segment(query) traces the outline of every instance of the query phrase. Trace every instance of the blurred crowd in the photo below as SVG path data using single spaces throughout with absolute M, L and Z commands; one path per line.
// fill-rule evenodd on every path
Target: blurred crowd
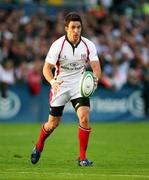
M 142 84 L 142 86 L 148 84 L 149 76 L 149 5 L 148 1 L 144 0 L 137 1 L 138 3 L 132 0 L 130 1 L 112 1 L 108 0 L 104 1 L 103 0 L 94 2 L 84 10 L 80 12 L 83 18 L 84 23 L 83 34 L 94 42 L 97 48 L 99 57 L 102 65 L 102 77 L 99 83 L 108 88 L 114 90 L 120 90 L 125 84 L 138 85 Z M 55 18 L 49 16 L 43 11 L 38 11 L 31 15 L 27 15 L 22 9 L 18 10 L 14 9 L 1 9 L 0 12 L 0 78 L 2 93 L 4 97 L 6 96 L 5 91 L 7 84 L 11 84 L 23 82 L 27 83 L 30 88 L 32 94 L 36 94 L 40 93 L 41 85 L 44 80 L 42 76 L 42 68 L 44 61 L 46 55 L 52 42 L 64 34 L 63 21 L 64 17 L 68 10 L 61 11 L 56 14 Z

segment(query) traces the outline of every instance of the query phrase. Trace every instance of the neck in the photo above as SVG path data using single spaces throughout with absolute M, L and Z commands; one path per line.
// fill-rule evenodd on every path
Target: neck
M 66 36 L 67 40 L 72 44 L 75 46 L 76 44 L 77 46 L 77 44 L 80 40 L 81 36 L 80 38 L 76 40 L 72 40 L 69 38 L 67 37 L 69 36 Z
M 79 41 L 80 40 L 75 40 L 77 41 L 71 41 L 71 43 L 75 46 Z

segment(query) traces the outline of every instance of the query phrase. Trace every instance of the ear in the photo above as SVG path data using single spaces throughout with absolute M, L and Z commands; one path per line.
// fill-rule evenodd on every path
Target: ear
M 65 26 L 65 30 L 67 33 L 68 28 L 69 27 Z

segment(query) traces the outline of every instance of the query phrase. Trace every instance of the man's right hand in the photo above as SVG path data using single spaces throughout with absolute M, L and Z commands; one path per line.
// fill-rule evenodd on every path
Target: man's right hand
M 64 82 L 62 80 L 58 80 L 52 79 L 50 82 L 52 89 L 53 94 L 55 95 L 58 91 L 60 87 L 60 85 Z

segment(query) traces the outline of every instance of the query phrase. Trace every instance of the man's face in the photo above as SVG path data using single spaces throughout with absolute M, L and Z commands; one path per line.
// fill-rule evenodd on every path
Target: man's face
M 67 36 L 70 42 L 75 43 L 77 43 L 79 41 L 81 33 L 82 27 L 81 28 L 81 23 L 78 21 L 70 21 L 70 24 L 69 22 L 68 26 L 65 27 L 65 31 L 67 32 Z

